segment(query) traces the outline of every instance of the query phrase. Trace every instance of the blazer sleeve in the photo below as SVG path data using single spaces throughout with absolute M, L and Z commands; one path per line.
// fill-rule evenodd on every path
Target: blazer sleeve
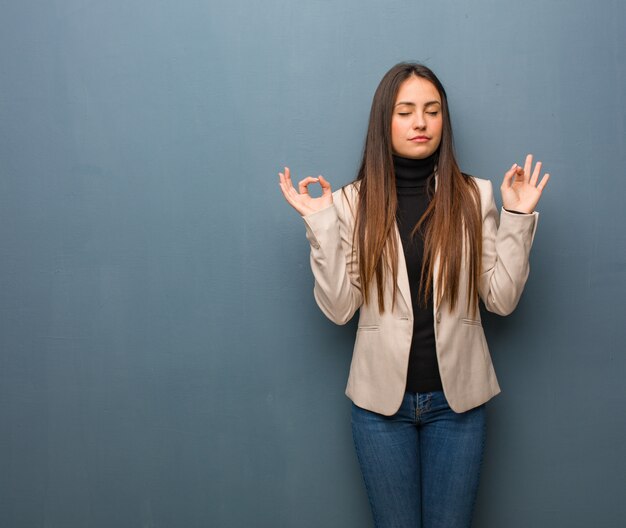
M 479 293 L 488 311 L 501 315 L 508 315 L 514 310 L 519 301 L 529 274 L 529 257 L 538 222 L 539 213 L 523 214 L 512 213 L 502 208 L 499 219 L 494 198 L 492 181 L 482 179 L 483 191 L 481 195 L 482 229 L 482 251 L 481 272 L 479 284 Z
M 352 210 L 341 189 L 333 192 L 333 204 L 319 211 L 303 216 L 306 230 L 306 236 L 310 244 L 310 262 L 315 281 L 314 288 L 314 297 L 321 310 L 330 320 L 339 325 L 347 323 L 363 302 L 358 270 L 357 253 L 352 244 L 352 235 L 354 228 L 354 217 Z M 356 192 L 352 189 L 349 194 Z

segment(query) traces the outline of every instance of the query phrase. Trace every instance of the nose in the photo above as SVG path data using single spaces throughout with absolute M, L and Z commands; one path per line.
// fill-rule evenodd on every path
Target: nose
M 426 122 L 423 115 L 421 113 L 417 112 L 416 111 L 413 126 L 414 129 L 424 129 L 426 126 Z

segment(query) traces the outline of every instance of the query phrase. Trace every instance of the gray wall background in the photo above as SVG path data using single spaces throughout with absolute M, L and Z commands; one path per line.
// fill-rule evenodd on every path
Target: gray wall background
M 497 189 L 505 170 L 531 151 L 552 177 L 538 208 L 541 216 L 531 260 L 531 275 L 519 307 L 508 319 L 484 314 L 490 347 L 503 392 L 488 403 L 489 433 L 475 523 L 481 527 L 617 527 L 626 524 L 625 310 L 626 262 L 625 158 L 626 4 L 620 1 L 474 1 L 438 2 L 347 0 L 343 2 L 108 0 L 25 0 L 0 3 L 0 525 L 4 527 L 361 527 L 373 525 L 350 436 L 349 401 L 344 394 L 356 324 L 339 327 L 326 320 L 315 304 L 303 222 L 280 194 L 277 172 L 289 164 L 296 178 L 323 173 L 335 188 L 355 178 L 373 91 L 386 70 L 400 60 L 421 60 L 439 75 L 449 95 L 462 170 L 492 180 Z

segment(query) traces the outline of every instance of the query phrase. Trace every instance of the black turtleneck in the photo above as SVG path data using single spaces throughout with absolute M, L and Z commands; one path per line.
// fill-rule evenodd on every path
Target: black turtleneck
M 436 353 L 432 294 L 427 306 L 423 307 L 418 295 L 424 247 L 422 235 L 418 233 L 410 240 L 410 233 L 426 209 L 430 201 L 427 184 L 434 195 L 434 171 L 438 156 L 438 152 L 424 159 L 415 159 L 392 155 L 396 179 L 398 206 L 396 217 L 403 247 L 410 286 L 414 321 L 407 377 L 406 390 L 413 392 L 428 392 L 442 389 Z

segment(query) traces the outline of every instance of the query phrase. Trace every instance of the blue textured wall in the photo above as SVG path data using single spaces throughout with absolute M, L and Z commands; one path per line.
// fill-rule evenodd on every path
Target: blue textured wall
M 322 173 L 337 187 L 355 177 L 373 90 L 386 70 L 400 60 L 422 60 L 440 76 L 449 94 L 462 170 L 500 183 L 504 171 L 532 151 L 552 177 L 538 208 L 541 216 L 531 260 L 531 276 L 518 310 L 508 318 L 486 317 L 486 328 L 503 393 L 488 404 L 489 433 L 475 523 L 482 528 L 614 527 L 626 525 L 626 392 L 625 387 L 626 195 L 626 3 L 619 1 L 487 1 L 428 2 L 353 0 L 338 2 L 152 0 L 26 0 L 1 3 L 0 40 L 0 527 L 25 527 L 370 527 L 371 517 L 352 444 L 345 387 L 355 326 L 335 327 L 315 306 L 303 222 L 282 198 L 276 173 L 288 164 L 298 178 Z

